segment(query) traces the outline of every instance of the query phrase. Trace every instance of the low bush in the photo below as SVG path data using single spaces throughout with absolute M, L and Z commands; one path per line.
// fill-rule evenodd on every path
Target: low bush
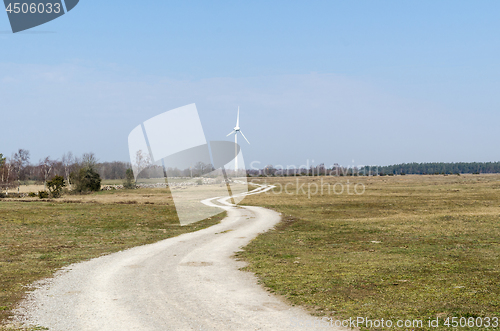
M 62 190 L 66 185 L 64 179 L 64 177 L 60 176 L 55 176 L 53 179 L 47 182 L 47 186 L 49 190 L 52 197 L 57 198 L 61 196 Z
M 132 189 L 136 188 L 133 170 L 129 168 L 129 169 L 126 170 L 126 176 L 125 180 L 123 184 L 124 188 L 128 189 Z
M 101 180 L 100 176 L 94 169 L 90 168 L 83 168 L 78 171 L 74 172 L 70 174 L 70 179 L 74 192 L 79 193 L 91 192 L 96 191 L 100 191 L 101 187 Z

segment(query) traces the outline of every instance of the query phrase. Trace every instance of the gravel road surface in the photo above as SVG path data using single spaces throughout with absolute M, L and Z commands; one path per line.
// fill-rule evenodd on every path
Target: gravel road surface
M 222 199 L 214 198 L 203 203 L 220 205 L 228 211 L 228 216 L 221 223 L 206 229 L 172 238 L 153 244 L 142 246 L 72 265 L 64 269 L 33 292 L 20 310 L 25 323 L 47 327 L 51 330 L 133 331 L 150 330 L 301 330 L 326 329 L 317 325 L 318 321 L 299 308 L 289 306 L 259 286 L 253 274 L 238 270 L 245 265 L 231 257 L 259 234 L 271 228 L 280 221 L 280 215 L 273 211 L 258 207 L 234 207 Z M 266 188 L 262 187 L 251 194 L 262 192 Z

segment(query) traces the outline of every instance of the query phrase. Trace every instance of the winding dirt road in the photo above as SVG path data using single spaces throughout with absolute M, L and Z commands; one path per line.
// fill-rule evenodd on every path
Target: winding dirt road
M 223 199 L 214 198 L 203 203 L 220 205 L 228 211 L 228 216 L 221 223 L 206 229 L 172 238 L 153 244 L 142 246 L 72 265 L 61 272 L 46 285 L 34 291 L 23 309 L 29 324 L 47 327 L 51 330 L 134 331 L 163 330 L 253 330 L 326 329 L 317 325 L 317 320 L 298 308 L 287 305 L 257 285 L 257 279 L 251 273 L 238 271 L 244 264 L 233 259 L 232 255 L 259 234 L 273 227 L 281 218 L 276 212 L 257 207 L 234 207 Z M 255 194 L 270 188 L 262 187 L 247 194 Z

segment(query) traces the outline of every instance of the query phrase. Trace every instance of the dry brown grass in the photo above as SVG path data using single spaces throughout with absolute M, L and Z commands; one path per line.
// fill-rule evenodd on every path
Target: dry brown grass
M 82 196 L 65 196 L 59 199 L 41 200 L 37 198 L 15 199 L 0 199 L 0 288 L 0 329 L 10 315 L 10 311 L 23 296 L 26 290 L 25 286 L 35 281 L 49 276 L 62 266 L 135 246 L 154 242 L 184 233 L 198 230 L 217 223 L 224 217 L 225 213 L 185 226 L 180 226 L 168 189 L 140 189 L 134 190 L 106 191 Z
M 45 190 L 44 185 L 20 185 L 19 189 L 19 193 L 28 193 L 32 192 L 37 193 L 37 192 Z M 16 187 L 17 188 L 10 189 L 9 192 L 16 193 L 18 192 L 18 188 Z

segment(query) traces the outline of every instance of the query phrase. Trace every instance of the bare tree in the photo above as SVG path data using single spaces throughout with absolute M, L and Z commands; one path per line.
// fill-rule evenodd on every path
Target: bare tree
M 81 160 L 82 167 L 90 169 L 95 171 L 96 170 L 96 166 L 98 161 L 94 153 L 90 152 L 91 153 L 84 153 L 82 157 L 82 162 Z
M 6 159 L 0 152 L 0 188 L 3 189 L 5 184 L 6 170 Z
M 53 167 L 52 174 L 55 176 L 64 176 L 64 167 L 62 162 L 58 160 L 53 160 Z
M 127 169 L 131 168 L 130 164 L 125 162 L 117 161 L 111 162 L 104 162 L 97 165 L 99 173 L 102 179 L 126 179 L 126 173 Z
M 0 156 L 0 185 L 2 189 L 5 189 L 7 194 L 8 194 L 8 189 L 12 187 L 15 187 L 16 177 L 11 160 L 5 159 L 1 153 Z
M 201 176 L 212 171 L 212 166 L 211 164 L 207 164 L 200 161 L 201 162 L 197 162 L 194 167 L 196 176 Z
M 142 171 L 150 166 L 151 161 L 148 153 L 145 153 L 141 150 L 139 150 L 138 152 L 137 150 L 135 164 L 133 164 L 134 173 L 138 176 Z
M 64 153 L 62 157 L 62 164 L 64 171 L 64 177 L 67 182 L 68 186 L 70 185 L 69 181 L 70 175 L 71 172 L 73 167 L 76 162 L 75 158 L 72 153 L 73 152 L 67 152 L 69 153 Z
M 19 149 L 18 152 L 13 155 L 12 159 L 13 169 L 16 174 L 18 183 L 19 186 L 21 181 L 25 181 L 27 178 L 27 167 L 29 166 L 30 156 L 30 152 L 27 150 L 23 149 Z
M 46 157 L 45 159 L 41 160 L 40 161 L 38 166 L 41 174 L 41 178 L 42 176 L 44 180 L 44 187 L 46 187 L 46 183 L 53 169 L 55 162 L 54 160 L 50 160 L 50 157 Z

